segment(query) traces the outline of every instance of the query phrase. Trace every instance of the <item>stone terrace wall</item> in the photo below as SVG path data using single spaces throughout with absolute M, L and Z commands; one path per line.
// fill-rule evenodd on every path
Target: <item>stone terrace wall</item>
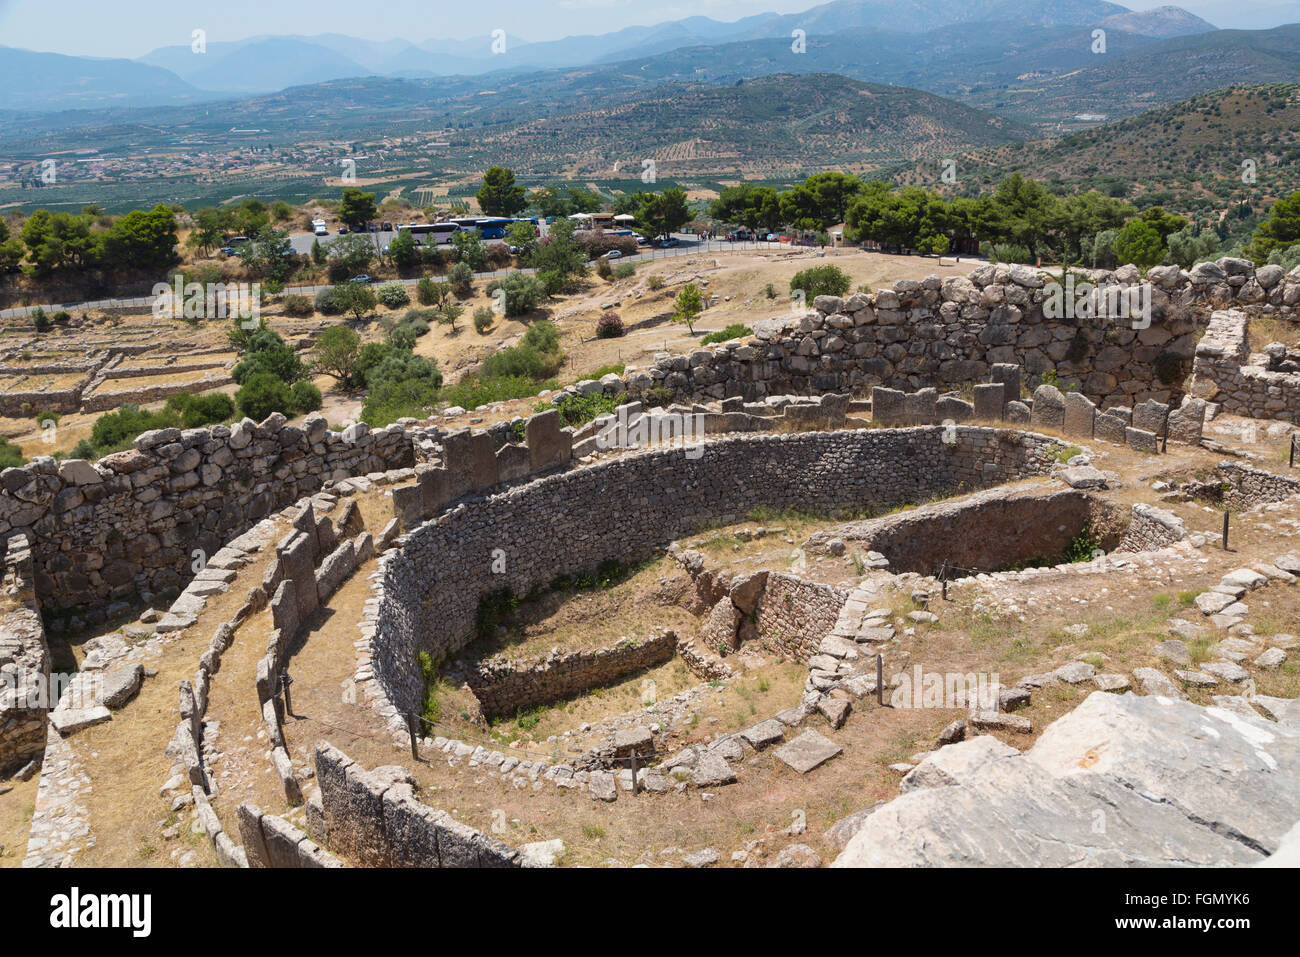
M 1285 275 L 1276 265 L 1256 268 L 1246 259 L 1222 259 L 1184 271 L 1172 266 L 1149 270 L 1153 303 L 1151 327 L 1133 330 L 1129 321 L 1046 319 L 1043 312 L 1044 284 L 1060 277 L 1025 266 L 984 265 L 965 276 L 898 281 L 892 288 L 846 298 L 818 297 L 809 312 L 759 322 L 753 326 L 759 341 L 735 340 L 683 356 L 658 355 L 651 369 L 627 373 L 628 390 L 635 399 L 654 389 L 666 389 L 675 398 L 741 396 L 751 401 L 776 393 L 863 392 L 876 384 L 909 390 L 933 386 L 943 389 L 986 380 L 994 363 L 1020 363 L 1032 378 L 1054 369 L 1063 383 L 1077 383 L 1079 390 L 1103 407 L 1153 399 L 1166 403 L 1179 395 L 1195 354 L 1196 311 L 1234 305 L 1289 319 L 1300 318 L 1300 267 Z M 1129 265 L 1113 272 L 1089 272 L 1096 282 L 1132 285 L 1140 280 L 1137 269 Z
M 1300 494 L 1300 479 L 1278 475 L 1238 462 L 1226 461 L 1219 464 L 1216 470 L 1221 480 L 1230 487 L 1223 491 L 1223 499 L 1234 507 L 1249 508 L 1262 504 L 1277 502 Z
M 481 660 L 466 678 L 486 718 L 514 714 L 517 709 L 546 704 L 593 688 L 611 684 L 634 672 L 657 666 L 673 657 L 678 637 L 671 629 L 642 639 L 625 639 L 610 647 L 547 656 L 539 661 L 517 661 L 495 657 Z
M 847 507 L 896 505 L 1049 472 L 1058 443 L 1044 435 L 958 426 L 954 442 L 945 443 L 942 426 L 900 430 L 862 430 L 800 434 L 740 436 L 707 443 L 695 460 L 680 449 L 652 449 L 546 477 L 476 501 L 462 503 L 398 539 L 402 547 L 381 556 L 370 644 L 375 678 L 381 693 L 398 711 L 417 711 L 423 690 L 415 652 L 425 649 L 437 660 L 463 647 L 472 637 L 480 596 L 506 586 L 521 595 L 561 574 L 585 571 L 608 559 L 630 562 L 651 556 L 675 538 L 695 532 L 710 522 L 740 520 L 758 505 L 826 511 Z M 504 555 L 505 573 L 495 574 L 499 557 Z
M 1201 398 L 1219 403 L 1225 412 L 1255 418 L 1287 419 L 1300 423 L 1300 374 L 1268 370 L 1264 357 L 1252 357 L 1250 353 L 1247 315 L 1239 310 L 1214 312 L 1204 336 L 1197 345 L 1193 370 L 1192 391 Z
M 34 574 L 31 552 L 24 535 L 15 535 L 10 538 L 3 560 L 3 594 L 0 598 L 0 717 L 0 769 L 32 759 L 43 751 L 46 738 L 46 708 L 50 670 L 48 650 L 34 590 Z
M 334 434 L 320 415 L 308 416 L 302 427 L 288 426 L 278 412 L 259 425 L 247 419 L 233 425 L 191 430 L 165 429 L 141 434 L 132 448 L 94 463 L 39 457 L 24 466 L 0 471 L 0 535 L 22 530 L 32 537 L 37 592 L 51 609 L 94 604 L 86 620 L 105 615 L 103 604 L 176 590 L 189 575 L 196 548 L 209 556 L 261 518 L 319 488 L 326 481 L 410 466 L 413 459 L 411 434 L 397 425 L 372 433 L 364 424 Z

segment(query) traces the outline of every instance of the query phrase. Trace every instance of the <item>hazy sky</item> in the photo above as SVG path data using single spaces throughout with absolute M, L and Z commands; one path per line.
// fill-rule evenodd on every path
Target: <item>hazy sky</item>
M 398 37 L 414 40 L 467 37 L 501 28 L 522 39 L 532 41 L 554 39 L 568 35 L 601 33 L 636 24 L 651 24 L 699 14 L 727 21 L 762 12 L 794 12 L 816 6 L 816 0 L 589 0 L 484 0 L 478 3 L 417 0 L 206 0 L 0 0 L 0 44 L 44 51 L 104 57 L 136 57 L 163 45 L 189 45 L 192 30 L 205 28 L 209 42 L 265 34 L 339 33 L 379 40 Z M 1221 27 L 1262 28 L 1299 20 L 1296 0 L 1190 0 L 1179 5 Z M 1141 10 L 1161 4 L 1139 1 L 1128 5 Z

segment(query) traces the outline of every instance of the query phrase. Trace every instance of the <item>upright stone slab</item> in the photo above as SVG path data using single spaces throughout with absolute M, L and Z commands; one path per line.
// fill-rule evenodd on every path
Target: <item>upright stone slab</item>
M 531 462 L 530 450 L 527 446 L 508 443 L 496 451 L 498 480 L 502 482 L 511 482 L 527 476 L 530 472 Z
M 878 386 L 872 388 L 872 417 L 875 422 L 883 426 L 893 426 L 902 422 L 905 414 L 905 405 L 906 395 L 901 391 Z
M 1053 386 L 1043 383 L 1034 392 L 1030 423 L 1034 427 L 1060 430 L 1064 427 L 1065 407 L 1065 399 L 1061 392 Z
M 1003 414 L 1005 387 L 1002 382 L 993 382 L 974 385 L 974 416 L 976 420 L 985 421 L 991 421 L 1002 420 Z
M 1188 444 L 1199 445 L 1202 439 L 1207 403 L 1202 399 L 1187 394 L 1183 400 L 1182 405 L 1171 413 L 1168 420 L 1168 436 L 1170 441 Z
M 294 581 L 286 579 L 281 582 L 269 604 L 275 629 L 289 638 L 296 634 L 301 621 L 298 611 L 297 589 Z M 314 596 L 316 591 L 314 577 L 310 581 L 310 588 Z
M 1063 431 L 1068 436 L 1089 439 L 1093 437 L 1096 407 L 1092 401 L 1082 394 L 1077 392 L 1066 393 Z
M 423 491 L 419 484 L 392 488 L 392 497 L 395 514 L 401 528 L 409 529 L 420 523 L 426 517 L 423 504 Z
M 530 466 L 533 472 L 540 472 L 568 464 L 571 457 L 571 434 L 562 429 L 558 410 L 553 409 L 531 416 L 527 421 L 525 434 L 530 456 Z
M 424 518 L 431 518 L 441 512 L 451 499 L 449 471 L 444 467 L 433 467 L 421 472 L 418 480 L 421 498 L 421 509 Z
M 315 537 L 302 532 L 295 532 L 281 549 L 278 558 L 284 571 L 284 578 L 294 583 L 299 623 L 304 622 L 313 614 L 318 605 L 315 582 L 314 558 L 315 548 Z M 292 632 L 285 633 L 292 637 Z
M 292 523 L 293 529 L 311 537 L 312 541 L 312 552 L 311 559 L 314 564 L 317 557 L 323 553 L 318 536 L 318 523 L 310 499 L 306 506 Z
M 1145 430 L 1130 427 L 1126 429 L 1126 438 L 1128 446 L 1135 450 L 1155 454 L 1159 454 L 1159 438 L 1155 433 Z
M 972 404 L 954 396 L 945 396 L 938 399 L 936 407 L 938 420 L 942 422 L 950 421 L 960 423 L 970 420 L 974 414 L 974 408 Z
M 1127 442 L 1126 432 L 1130 421 L 1130 414 L 1128 408 L 1114 407 L 1097 415 L 1094 424 L 1094 437 L 1116 444 L 1123 445 Z
M 1022 370 L 1020 364 L 1010 363 L 997 363 L 992 365 L 990 375 L 992 382 L 1003 384 L 1004 402 L 1020 401 L 1022 385 Z
M 905 401 L 905 416 L 910 424 L 933 424 L 939 421 L 937 407 L 938 393 L 936 388 L 926 388 L 907 395 Z
M 498 476 L 496 453 L 496 439 L 488 432 L 473 433 L 471 444 L 472 449 L 473 489 L 480 491 L 485 490 L 497 484 Z
M 454 500 L 473 490 L 474 466 L 473 459 L 472 434 L 469 429 L 463 429 L 443 435 L 444 463 L 447 473 L 449 500 Z
M 1164 434 L 1169 408 L 1167 404 L 1151 400 L 1137 404 L 1133 409 L 1132 428 L 1147 431 L 1159 436 Z

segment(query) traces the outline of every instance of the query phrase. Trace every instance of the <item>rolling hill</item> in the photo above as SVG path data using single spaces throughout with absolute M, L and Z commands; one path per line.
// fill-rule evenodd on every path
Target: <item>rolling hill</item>
M 1061 194 L 1091 189 L 1144 202 L 1156 201 L 1182 212 L 1218 210 L 1230 205 L 1257 208 L 1300 188 L 1300 83 L 1242 86 L 1200 95 L 1183 102 L 1055 139 L 1030 141 L 973 151 L 959 158 L 959 190 L 970 194 L 1016 171 L 1046 182 Z M 935 186 L 933 170 L 925 164 L 910 164 L 895 176 L 900 181 Z M 1246 160 L 1253 161 L 1254 181 L 1246 176 Z

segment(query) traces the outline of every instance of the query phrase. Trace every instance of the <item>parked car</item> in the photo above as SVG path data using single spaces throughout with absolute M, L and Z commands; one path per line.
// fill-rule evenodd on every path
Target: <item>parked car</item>
M 368 274 L 361 274 L 351 278 L 348 282 L 355 283 L 370 283 L 374 281 Z
M 621 258 L 623 254 L 620 250 L 614 249 L 615 250 L 610 250 L 603 255 L 603 258 L 609 260 Z
M 233 247 L 230 246 L 222 247 L 220 251 L 222 255 L 227 257 L 232 256 L 237 254 L 237 250 Z
M 378 233 L 380 230 L 379 225 L 375 223 L 368 224 L 368 232 L 373 233 Z
M 349 228 L 345 225 L 340 225 L 338 232 L 339 235 L 344 235 L 349 232 Z
M 637 246 L 647 246 L 651 245 L 651 241 L 644 236 L 637 236 L 636 240 Z
M 389 232 L 393 231 L 393 225 L 391 221 L 384 221 L 381 227 L 383 232 Z

